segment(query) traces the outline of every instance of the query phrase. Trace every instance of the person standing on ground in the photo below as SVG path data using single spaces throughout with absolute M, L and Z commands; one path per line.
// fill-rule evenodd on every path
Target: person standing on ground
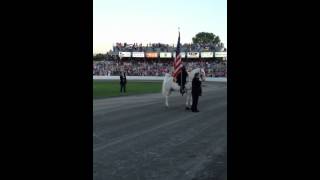
M 125 94 L 126 90 L 126 74 L 123 72 L 121 72 L 120 77 L 120 93 L 124 92 Z
M 199 112 L 198 108 L 197 108 L 199 96 L 201 96 L 202 95 L 201 82 L 199 79 L 199 73 L 196 73 L 195 76 L 192 81 L 192 106 L 191 108 L 192 112 Z

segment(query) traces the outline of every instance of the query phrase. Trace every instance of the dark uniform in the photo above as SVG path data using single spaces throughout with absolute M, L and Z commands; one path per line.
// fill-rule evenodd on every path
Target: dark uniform
M 126 77 L 125 72 L 124 74 L 120 74 L 120 94 L 123 90 L 124 94 L 126 91 Z
M 197 108 L 199 96 L 201 96 L 202 95 L 201 82 L 199 79 L 199 74 L 197 73 L 194 78 L 192 82 L 192 106 L 191 108 L 192 112 L 199 112 L 198 108 Z
M 181 73 L 177 76 L 177 83 L 179 84 L 180 88 L 180 93 L 183 95 L 185 92 L 185 88 L 186 80 L 188 76 L 188 74 L 184 66 L 183 65 Z M 182 79 L 181 77 L 182 75 Z

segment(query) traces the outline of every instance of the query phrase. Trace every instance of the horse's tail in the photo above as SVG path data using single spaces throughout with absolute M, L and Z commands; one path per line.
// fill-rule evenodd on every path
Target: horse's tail
M 162 93 L 165 97 L 166 94 L 166 91 L 165 90 L 167 82 L 170 76 L 170 74 L 166 73 L 163 81 L 162 88 Z

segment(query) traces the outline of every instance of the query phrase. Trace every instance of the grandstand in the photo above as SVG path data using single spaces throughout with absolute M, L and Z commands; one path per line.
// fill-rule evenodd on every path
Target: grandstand
M 163 76 L 167 73 L 172 73 L 173 62 L 175 55 L 175 48 L 174 44 L 172 45 L 158 43 L 144 45 L 136 43 L 131 44 L 123 43 L 117 43 L 113 47 L 113 51 L 109 51 L 106 55 L 104 61 L 93 61 L 93 75 L 110 76 L 119 75 L 121 71 L 125 71 L 128 76 Z M 227 77 L 227 50 L 221 42 L 217 44 L 185 44 L 181 45 L 181 55 L 183 60 L 183 64 L 189 69 L 193 69 L 199 67 L 204 68 L 208 78 L 209 77 Z

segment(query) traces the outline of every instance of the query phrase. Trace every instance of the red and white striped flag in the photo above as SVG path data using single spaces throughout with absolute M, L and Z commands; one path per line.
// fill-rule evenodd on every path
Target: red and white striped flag
M 179 31 L 178 44 L 177 42 L 176 56 L 174 60 L 174 68 L 173 77 L 176 79 L 179 74 L 180 72 L 181 74 L 182 65 L 183 67 L 182 63 L 182 59 L 180 53 L 180 33 Z

